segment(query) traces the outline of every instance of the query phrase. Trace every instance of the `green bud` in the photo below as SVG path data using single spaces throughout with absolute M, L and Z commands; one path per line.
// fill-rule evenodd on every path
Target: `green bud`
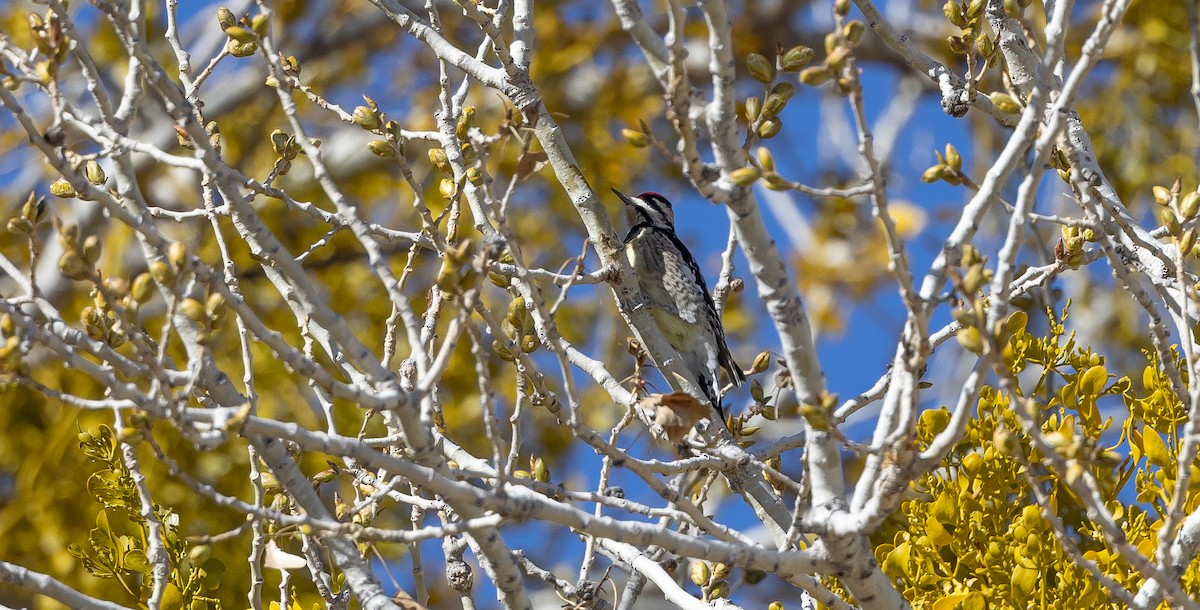
M 801 83 L 810 86 L 820 86 L 827 82 L 831 76 L 830 70 L 824 66 L 812 66 L 801 71 L 798 78 Z
M 153 286 L 151 277 L 149 273 L 142 273 L 137 276 L 132 283 L 130 289 L 130 295 L 136 303 L 145 303 L 151 298 Z
M 242 43 L 232 39 L 227 44 L 227 49 L 232 56 L 242 58 L 254 55 L 258 49 L 257 43 L 254 42 Z
M 960 28 L 964 28 L 967 24 L 965 17 L 957 0 L 947 0 L 943 7 L 943 12 L 947 20 L 952 24 Z
M 943 178 L 946 168 L 943 164 L 937 164 L 939 165 L 932 166 L 926 169 L 921 176 L 921 181 L 928 183 L 937 182 Z
M 759 116 L 762 106 L 760 99 L 757 97 L 751 96 L 745 102 L 745 116 L 748 122 L 753 123 Z
M 463 108 L 462 113 L 456 125 L 456 137 L 460 140 L 467 141 L 469 134 L 469 130 L 473 125 L 473 120 L 476 112 L 474 106 L 467 106 Z
M 254 16 L 251 21 L 251 28 L 253 32 L 260 36 L 265 35 L 269 24 L 269 18 L 267 14 L 259 14 Z
M 766 371 L 770 364 L 770 352 L 764 350 L 757 355 L 752 363 L 751 374 L 757 374 Z
M 768 83 L 774 80 L 774 68 L 762 54 L 752 53 L 746 56 L 746 61 L 747 67 L 752 77 L 757 80 L 764 83 Z
M 759 147 L 756 151 L 756 156 L 760 165 L 764 171 L 775 171 L 775 165 L 772 153 L 765 147 Z
M 173 282 L 176 276 L 170 265 L 162 260 L 155 260 L 149 264 L 149 272 L 152 278 L 158 282 L 164 284 L 169 284 Z
M 864 23 L 858 20 L 852 20 L 843 27 L 843 35 L 851 46 L 856 46 L 861 40 L 866 30 Z
M 711 575 L 711 569 L 705 561 L 695 561 L 692 565 L 690 571 L 690 578 L 692 582 L 698 586 L 704 586 L 709 582 Z
M 234 25 L 223 29 L 224 33 L 231 39 L 243 44 L 255 42 L 256 39 L 254 34 L 250 31 L 240 26 Z
M 377 113 L 367 106 L 358 106 L 353 110 L 352 121 L 356 124 L 366 130 L 373 130 L 378 129 L 381 125 L 380 118 Z
M 782 127 L 781 119 L 777 118 L 773 118 L 762 122 L 758 127 L 757 132 L 760 137 L 764 139 L 768 139 L 773 137 L 781 131 Z
M 1020 113 L 1022 109 L 1016 100 L 1009 94 L 1002 92 L 994 92 L 988 97 L 996 107 L 1003 112 L 1013 114 Z
M 850 5 L 850 0 L 835 0 L 834 10 L 835 14 L 841 17 L 845 17 L 848 14 Z
M 762 116 L 768 119 L 774 119 L 784 107 L 786 103 L 786 99 L 781 96 L 775 94 L 767 95 L 767 97 L 762 110 Z
M 236 18 L 232 11 L 226 7 L 220 7 L 217 11 L 217 19 L 222 30 L 235 26 L 237 22 Z
M 390 143 L 385 140 L 377 140 L 379 139 L 368 142 L 367 146 L 369 151 L 376 156 L 382 158 L 392 158 L 396 156 L 396 150 Z
M 466 169 L 465 175 L 469 183 L 478 186 L 482 185 L 484 181 L 483 175 L 477 167 L 472 166 Z
M 982 334 L 976 327 L 962 328 L 956 333 L 956 337 L 961 346 L 968 351 L 977 354 L 983 353 L 983 345 Z
M 91 235 L 84 239 L 82 246 L 82 251 L 84 258 L 89 264 L 94 265 L 99 259 L 101 252 L 101 244 L 99 238 L 95 235 Z
M 796 72 L 808 65 L 814 58 L 814 50 L 804 45 L 798 45 L 789 49 L 781 56 L 780 61 L 782 70 L 789 72 Z
M 78 252 L 74 250 L 68 250 L 62 254 L 59 260 L 58 265 L 60 273 L 65 277 L 69 279 L 76 280 L 82 279 L 85 275 L 86 269 L 84 261 L 80 256 Z
M 204 305 L 195 299 L 189 298 L 181 300 L 178 308 L 179 312 L 186 318 L 194 322 L 198 323 L 204 320 L 207 314 Z
M 41 222 L 49 212 L 44 198 L 40 198 L 36 197 L 34 192 L 31 192 L 23 205 L 21 214 L 23 218 L 34 224 Z
M 428 152 L 429 161 L 440 171 L 447 174 L 452 174 L 453 172 L 452 168 L 449 162 L 447 154 L 445 150 L 441 148 L 431 148 Z
M 1180 204 L 1180 210 L 1185 219 L 1189 220 L 1195 217 L 1200 209 L 1200 192 L 1192 191 L 1184 195 Z
M 168 245 L 167 252 L 167 260 L 174 269 L 181 271 L 188 259 L 188 254 L 186 245 L 178 241 L 173 241 Z
M 951 144 L 947 143 L 945 147 L 945 158 L 947 166 L 957 171 L 960 171 L 962 166 L 962 159 L 956 148 Z
M 78 194 L 72 185 L 66 180 L 60 178 L 52 183 L 49 187 L 49 191 L 54 195 L 61 198 L 73 198 L 78 197 Z
M 93 160 L 89 160 L 85 165 L 85 175 L 88 181 L 93 185 L 100 186 L 104 184 L 106 180 L 106 175 L 103 169 L 97 161 Z
M 738 186 L 747 186 L 754 183 L 759 178 L 760 174 L 756 168 L 750 167 L 742 167 L 730 173 L 729 178 L 731 183 Z
M 827 55 L 825 63 L 832 71 L 834 71 L 840 68 L 848 57 L 849 57 L 850 51 L 849 47 L 843 46 L 839 46 Z
M 778 191 L 785 191 L 790 190 L 794 187 L 791 183 L 780 175 L 774 172 L 769 172 L 763 176 L 766 183 L 766 187 L 771 190 Z
M 28 219 L 21 217 L 15 217 L 8 220 L 7 225 L 7 230 L 11 233 L 22 235 L 26 235 L 31 234 L 34 230 L 34 224 Z
M 637 148 L 643 148 L 649 145 L 650 142 L 648 136 L 643 132 L 627 128 L 623 128 L 620 133 L 627 143 Z

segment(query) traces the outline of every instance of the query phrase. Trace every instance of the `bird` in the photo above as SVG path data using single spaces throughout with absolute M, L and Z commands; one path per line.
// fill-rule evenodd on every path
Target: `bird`
M 736 386 L 745 381 L 744 373 L 734 360 L 727 344 L 721 320 L 699 265 L 687 247 L 675 232 L 673 206 L 662 194 L 647 191 L 635 197 L 628 196 L 614 188 L 613 192 L 622 200 L 629 229 L 623 240 L 626 259 L 637 274 L 639 287 L 647 297 L 652 319 L 667 341 L 681 357 L 683 363 L 699 382 L 705 399 L 723 416 L 720 394 L 720 368 L 724 369 Z

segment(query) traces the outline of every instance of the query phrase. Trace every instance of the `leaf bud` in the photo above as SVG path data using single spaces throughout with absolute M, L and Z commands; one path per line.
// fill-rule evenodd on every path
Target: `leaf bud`
M 149 272 L 152 278 L 158 282 L 164 284 L 169 284 L 173 282 L 176 276 L 170 265 L 162 260 L 155 260 L 149 264 Z
M 439 192 L 446 200 L 452 199 L 456 191 L 455 183 L 452 179 L 444 178 L 439 183 Z
M 88 160 L 85 166 L 85 176 L 90 183 L 97 186 L 103 185 L 106 180 L 106 175 L 103 169 L 97 161 L 93 159 L 94 160 Z
M 90 235 L 83 241 L 82 248 L 83 255 L 86 262 L 93 265 L 98 261 L 101 253 L 101 243 L 99 239 L 96 235 Z
M 824 84 L 830 79 L 831 74 L 828 68 L 824 66 L 812 66 L 801 71 L 798 78 L 801 83 L 810 86 L 819 86 Z
M 783 97 L 776 94 L 771 94 L 767 96 L 762 109 L 762 116 L 769 120 L 775 118 L 784 107 L 787 100 Z
M 26 218 L 20 217 L 9 218 L 7 225 L 7 230 L 11 233 L 20 235 L 23 234 L 31 234 L 34 230 L 34 224 Z
M 255 35 L 250 31 L 240 26 L 234 25 L 223 29 L 224 33 L 231 39 L 239 43 L 245 44 L 255 42 Z
M 731 183 L 738 186 L 748 186 L 754 183 L 759 178 L 760 174 L 756 168 L 750 167 L 742 167 L 730 173 L 729 178 Z
M 352 115 L 352 122 L 368 131 L 378 129 L 381 125 L 380 118 L 376 112 L 369 107 L 360 105 L 355 108 Z
M 920 178 L 922 182 L 931 183 L 941 180 L 944 176 L 946 168 L 943 164 L 937 164 L 926 169 Z
M 796 89 L 794 85 L 789 82 L 783 81 L 785 82 L 780 82 L 774 85 L 771 90 L 771 94 L 780 96 L 786 101 L 790 100 L 795 95 Z
M 834 10 L 835 14 L 841 17 L 845 17 L 848 14 L 850 5 L 850 0 L 835 0 Z
M 452 174 L 453 171 L 448 159 L 446 151 L 442 148 L 431 148 L 427 154 L 430 161 L 439 171 L 448 174 Z
M 751 374 L 756 374 L 764 372 L 769 367 L 770 361 L 770 352 L 764 350 L 755 357 L 751 369 Z
M 52 183 L 49 187 L 49 191 L 54 195 L 61 198 L 73 198 L 78 197 L 78 194 L 72 185 L 67 180 L 60 178 Z
M 1200 210 L 1200 192 L 1192 191 L 1184 195 L 1180 204 L 1180 210 L 1184 218 L 1189 220 L 1195 217 Z
M 763 403 L 765 394 L 761 382 L 756 379 L 752 379 L 750 385 L 750 394 L 752 398 L 756 403 Z
M 21 214 L 23 218 L 35 224 L 43 220 L 48 213 L 48 209 L 44 198 L 38 198 L 32 191 L 23 205 Z
M 1196 232 L 1195 227 L 1190 227 L 1184 231 L 1179 240 L 1179 246 L 1181 254 L 1186 255 L 1190 253 L 1194 249 L 1196 242 Z
M 783 603 L 779 601 L 772 601 L 768 606 L 767 610 L 785 610 L 785 607 Z
M 730 592 L 730 587 L 727 581 L 721 580 L 714 584 L 709 591 L 708 595 L 709 599 L 718 599 L 727 598 Z
M 762 108 L 760 98 L 753 96 L 746 99 L 744 107 L 746 120 L 751 123 L 752 123 L 758 118 Z
M 789 49 L 781 56 L 780 61 L 782 70 L 789 72 L 796 72 L 808 65 L 814 58 L 814 50 L 804 45 L 798 45 Z
M 764 171 L 775 171 L 775 165 L 772 154 L 769 149 L 763 146 L 756 149 L 756 154 L 759 164 Z
M 864 23 L 858 20 L 852 20 L 843 27 L 843 35 L 851 46 L 856 46 L 861 40 L 866 30 Z
M 251 21 L 251 28 L 253 32 L 260 36 L 265 35 L 269 24 L 269 19 L 268 15 L 264 13 L 261 13 L 254 16 Z
M 627 128 L 624 128 L 620 131 L 622 136 L 628 144 L 637 148 L 643 148 L 649 145 L 650 142 L 648 137 L 645 133 L 635 130 Z
M 226 48 L 232 56 L 242 58 L 254 55 L 259 50 L 256 42 L 241 43 L 231 38 Z
M 550 472 L 543 459 L 539 457 L 535 457 L 531 459 L 531 468 L 534 480 L 544 483 L 548 483 L 550 480 Z
M 152 297 L 152 279 L 149 273 L 140 273 L 133 281 L 130 288 L 130 295 L 136 303 L 145 303 Z
M 205 304 L 206 313 L 210 318 L 215 319 L 222 318 L 226 310 L 226 300 L 223 294 L 219 292 L 213 292 L 207 297 Z
M 217 19 L 222 30 L 235 26 L 237 22 L 235 15 L 229 8 L 221 6 L 217 11 Z
M 64 277 L 74 280 L 83 279 L 86 269 L 84 261 L 80 256 L 78 252 L 74 250 L 67 250 L 61 256 L 58 262 L 59 271 Z
M 952 144 L 946 143 L 945 152 L 946 165 L 956 171 L 960 171 L 962 166 L 962 159 L 956 148 Z
M 961 346 L 968 351 L 977 354 L 982 353 L 984 348 L 982 337 L 982 333 L 975 327 L 961 328 L 956 334 L 956 337 Z
M 1160 185 L 1156 185 L 1151 189 L 1156 203 L 1160 205 L 1166 205 L 1171 201 L 1172 197 L 1169 189 Z
M 197 300 L 190 298 L 186 298 L 181 301 L 179 305 L 179 312 L 186 318 L 194 322 L 198 323 L 204 320 L 206 316 L 206 311 L 204 305 Z
M 791 190 L 794 186 L 782 176 L 774 172 L 768 172 L 764 177 L 768 189 L 776 191 L 782 191 Z
M 840 68 L 848 57 L 849 57 L 850 51 L 849 47 L 843 46 L 838 46 L 826 56 L 825 64 L 832 70 L 836 70 Z
M 167 260 L 175 270 L 181 270 L 187 261 L 188 254 L 186 245 L 179 241 L 171 241 L 167 248 Z
M 943 13 L 947 20 L 952 24 L 962 29 L 968 24 L 958 0 L 947 0 L 943 7 Z
M 472 166 L 472 167 L 467 168 L 465 174 L 467 181 L 473 185 L 478 186 L 482 185 L 484 181 L 483 175 L 477 167 Z
M 765 56 L 757 53 L 751 53 L 746 56 L 746 65 L 751 75 L 754 79 L 764 83 L 768 83 L 774 80 L 774 68 L 769 62 Z
M 996 107 L 1003 112 L 1014 114 L 1021 112 L 1021 107 L 1015 99 L 1010 95 L 1006 93 L 997 91 L 990 94 L 989 98 Z
M 773 118 L 762 122 L 758 127 L 757 132 L 760 137 L 764 139 L 772 138 L 780 132 L 782 128 L 782 121 L 778 118 Z
M 711 575 L 711 570 L 707 563 L 703 561 L 694 561 L 690 570 L 690 578 L 693 584 L 700 586 L 704 586 L 709 582 Z
M 376 156 L 382 158 L 393 158 L 396 154 L 396 150 L 390 143 L 385 140 L 376 139 L 368 142 L 367 146 L 370 152 Z
M 476 112 L 474 106 L 467 106 L 463 108 L 462 113 L 457 122 L 456 127 L 456 137 L 460 140 L 467 140 L 469 135 L 469 130 L 473 125 L 473 120 Z

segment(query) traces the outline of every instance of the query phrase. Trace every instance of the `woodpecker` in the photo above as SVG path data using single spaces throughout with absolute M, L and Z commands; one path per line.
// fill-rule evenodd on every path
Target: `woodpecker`
M 734 360 L 727 346 L 721 321 L 698 263 L 675 232 L 673 210 L 670 202 L 658 193 L 648 191 L 632 198 L 612 188 L 622 201 L 629 229 L 624 239 L 626 258 L 638 275 L 639 286 L 648 298 L 651 315 L 662 334 L 680 356 L 684 364 L 699 381 L 705 398 L 723 415 L 720 399 L 720 368 L 724 368 L 735 385 L 740 385 L 746 377 Z

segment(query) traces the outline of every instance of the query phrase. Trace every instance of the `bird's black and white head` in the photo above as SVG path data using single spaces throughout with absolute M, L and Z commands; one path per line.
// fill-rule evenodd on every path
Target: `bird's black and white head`
M 666 229 L 673 229 L 674 216 L 671 203 L 662 195 L 654 192 L 645 192 L 635 197 L 628 196 L 615 189 L 611 190 L 623 201 L 626 219 L 629 227 L 642 226 L 648 226 Z

